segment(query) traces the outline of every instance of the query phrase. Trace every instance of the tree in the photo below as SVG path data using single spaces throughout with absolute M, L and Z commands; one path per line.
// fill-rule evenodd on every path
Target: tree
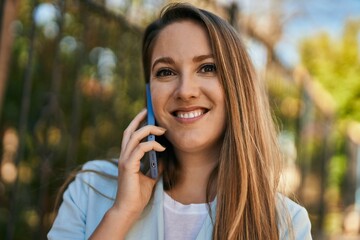
M 360 22 L 354 21 L 349 21 L 345 27 L 341 39 L 332 39 L 327 33 L 322 33 L 312 38 L 305 39 L 301 46 L 301 56 L 303 65 L 307 68 L 318 84 L 328 91 L 335 100 L 336 110 L 335 120 L 329 136 L 334 143 L 333 155 L 330 159 L 326 167 L 328 173 L 326 189 L 326 194 L 333 196 L 326 201 L 329 208 L 329 212 L 336 212 L 339 206 L 347 206 L 353 203 L 354 199 L 355 189 L 354 184 L 355 180 L 354 167 L 354 158 L 349 151 L 349 140 L 354 138 L 349 135 L 348 129 L 360 121 L 360 61 L 360 57 L 358 36 L 360 29 Z M 325 106 L 329 102 L 324 102 Z

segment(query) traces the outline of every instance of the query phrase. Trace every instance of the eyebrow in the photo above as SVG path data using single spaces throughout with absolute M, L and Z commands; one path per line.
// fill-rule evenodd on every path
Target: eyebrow
M 160 63 L 169 64 L 175 64 L 175 61 L 170 57 L 162 57 L 155 60 L 152 66 L 152 68 L 153 70 L 155 66 Z M 196 56 L 191 60 L 194 62 L 200 62 L 207 59 L 212 58 L 214 58 L 214 55 L 212 54 L 205 54 L 207 55 L 202 55 Z
M 153 64 L 152 67 L 153 70 L 155 66 L 160 63 L 170 64 L 174 64 L 175 63 L 173 59 L 169 57 L 163 57 L 156 59 Z
M 212 54 L 206 54 L 208 55 L 203 55 L 197 56 L 193 58 L 193 62 L 200 62 L 207 59 L 212 58 L 214 58 L 214 55 Z

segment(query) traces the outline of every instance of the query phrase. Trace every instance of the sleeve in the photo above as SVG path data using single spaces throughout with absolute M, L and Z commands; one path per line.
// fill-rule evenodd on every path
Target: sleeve
M 74 240 L 81 239 L 85 239 L 86 221 L 86 216 L 88 205 L 89 187 L 87 183 L 89 182 L 89 172 L 82 172 L 78 173 L 74 181 L 70 183 L 63 195 L 63 201 L 60 207 L 56 218 L 48 234 L 48 240 L 60 240 L 70 239 Z M 86 163 L 84 167 L 85 169 Z

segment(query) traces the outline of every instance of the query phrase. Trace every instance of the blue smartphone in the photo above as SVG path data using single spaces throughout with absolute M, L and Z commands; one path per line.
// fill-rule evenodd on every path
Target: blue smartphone
M 156 152 L 152 150 L 149 152 L 147 157 L 145 157 L 144 161 L 148 161 L 148 163 L 142 163 L 143 165 L 143 172 L 147 172 L 149 169 L 151 178 L 156 179 L 157 179 L 158 175 L 158 168 Z M 150 87 L 149 83 L 147 84 L 146 85 L 146 94 L 147 114 L 147 125 L 155 125 L 155 119 L 152 105 Z M 155 141 L 155 137 L 152 133 L 147 137 L 147 141 Z

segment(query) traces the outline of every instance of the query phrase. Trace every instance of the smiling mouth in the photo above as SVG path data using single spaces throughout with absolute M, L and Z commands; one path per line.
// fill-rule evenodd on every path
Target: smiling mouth
M 198 110 L 188 111 L 176 111 L 172 114 L 178 118 L 185 119 L 189 119 L 196 118 L 206 113 L 209 110 L 203 109 L 196 109 Z

